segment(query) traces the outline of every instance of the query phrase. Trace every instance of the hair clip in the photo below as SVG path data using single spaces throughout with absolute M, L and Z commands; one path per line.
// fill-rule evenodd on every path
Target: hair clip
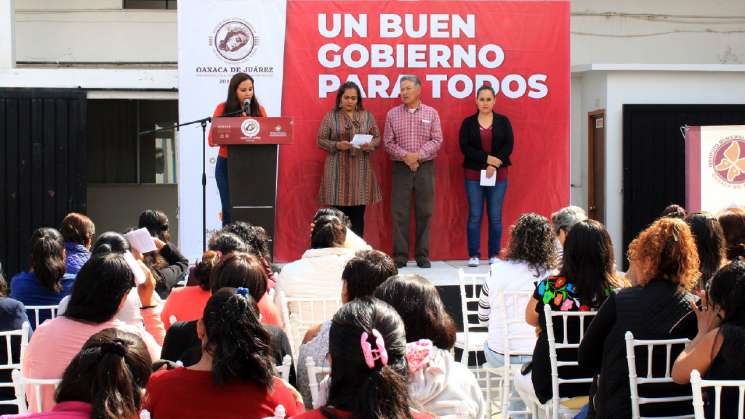
M 363 332 L 361 336 L 360 343 L 365 361 L 366 365 L 370 368 L 374 368 L 376 359 L 381 359 L 382 365 L 387 365 L 388 359 L 388 355 L 385 347 L 385 343 L 383 337 L 377 329 L 372 329 L 372 335 L 376 338 L 375 340 L 377 348 L 373 350 L 371 345 L 368 341 L 369 336 L 367 332 Z
M 240 287 L 236 288 L 236 294 L 238 294 L 244 297 L 245 297 L 249 294 L 249 290 L 247 288 L 243 287 Z
M 121 357 L 123 357 L 126 355 L 127 349 L 123 344 L 117 341 L 112 342 L 105 342 L 100 345 L 100 349 L 102 354 L 111 353 L 115 354 Z

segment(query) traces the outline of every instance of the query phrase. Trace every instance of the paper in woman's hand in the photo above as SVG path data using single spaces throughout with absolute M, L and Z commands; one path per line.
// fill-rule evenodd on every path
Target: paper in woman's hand
M 157 250 L 153 239 L 149 232 L 146 228 L 141 228 L 125 234 L 125 236 L 129 243 L 132 248 L 136 250 L 142 254 Z
M 351 142 L 352 146 L 359 149 L 362 145 L 368 144 L 372 142 L 372 140 L 373 136 L 368 134 L 355 134 Z
M 124 253 L 124 258 L 128 265 L 130 269 L 133 273 L 135 278 L 135 284 L 139 285 L 145 282 L 146 276 L 141 267 L 132 254 L 128 251 Z
M 485 170 L 481 170 L 480 182 L 480 186 L 495 186 L 496 184 L 496 170 L 494 173 L 491 177 L 487 177 L 487 171 Z

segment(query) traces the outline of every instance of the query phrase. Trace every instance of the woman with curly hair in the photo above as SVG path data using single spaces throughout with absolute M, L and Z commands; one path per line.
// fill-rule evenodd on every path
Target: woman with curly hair
M 684 220 L 665 217 L 659 219 L 635 238 L 629 246 L 628 255 L 630 266 L 627 276 L 633 287 L 623 289 L 607 298 L 590 325 L 579 348 L 578 359 L 580 366 L 594 371 L 600 378 L 590 392 L 590 410 L 594 410 L 596 418 L 627 418 L 632 416 L 624 335 L 628 331 L 632 332 L 635 339 L 657 339 L 692 338 L 697 334 L 696 316 L 691 315 L 691 304 L 695 299 L 689 292 L 696 284 L 699 277 L 699 259 L 696 245 L 691 230 Z M 690 387 L 652 384 L 641 389 L 641 397 L 654 397 L 663 394 L 670 396 L 690 394 Z M 691 402 L 654 405 L 654 416 L 675 416 L 692 413 Z M 647 352 L 642 350 L 635 355 L 638 368 L 646 371 Z M 653 365 L 664 365 L 665 351 L 653 355 Z M 641 406 L 641 416 L 649 416 L 652 411 Z
M 488 338 L 483 348 L 488 363 L 495 367 L 502 366 L 504 362 L 503 336 L 506 332 L 503 328 L 502 310 L 498 303 L 499 294 L 506 291 L 532 291 L 537 283 L 547 278 L 554 268 L 556 256 L 556 249 L 554 245 L 554 234 L 548 220 L 543 216 L 533 213 L 526 213 L 521 216 L 513 227 L 510 241 L 508 246 L 505 260 L 498 260 L 491 265 L 490 277 L 486 280 L 481 290 L 479 301 L 479 321 L 488 324 Z M 521 339 L 513 341 L 509 350 L 517 352 L 531 353 L 535 344 L 535 339 Z M 511 329 L 512 334 L 533 335 L 533 327 L 524 322 Z M 517 310 L 512 307 L 506 307 L 506 313 L 518 313 L 528 304 L 527 296 Z M 516 364 L 530 361 L 530 356 L 513 356 L 510 363 Z M 510 306 L 513 301 L 506 303 Z

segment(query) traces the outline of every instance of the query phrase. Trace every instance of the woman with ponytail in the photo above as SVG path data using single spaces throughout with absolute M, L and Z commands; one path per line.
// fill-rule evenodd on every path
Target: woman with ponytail
M 282 405 L 288 418 L 305 409 L 288 385 L 275 376 L 275 366 L 270 347 L 270 337 L 259 321 L 259 312 L 249 290 L 242 288 L 223 288 L 215 292 L 209 300 L 201 318 L 197 323 L 197 332 L 202 344 L 202 352 L 200 361 L 189 367 L 156 372 L 147 387 L 146 407 L 154 418 L 178 418 L 182 419 L 216 417 L 223 419 L 245 419 L 273 417 L 278 405 Z
M 66 368 L 55 396 L 57 404 L 49 411 L 44 413 L 2 416 L 9 419 L 31 418 L 60 419 L 132 419 L 139 418 L 142 393 L 151 373 L 151 358 L 143 341 L 136 335 L 111 328 L 107 328 L 90 337 L 79 352 Z
M 295 416 L 299 419 L 421 419 L 432 417 L 412 410 L 407 385 L 406 337 L 404 324 L 397 312 L 390 305 L 371 297 L 363 297 L 352 301 L 341 307 L 333 317 L 329 338 L 329 355 L 331 359 L 331 373 L 327 400 L 321 408 Z
M 10 297 L 22 302 L 25 306 L 58 305 L 63 298 L 70 294 L 75 280 L 75 274 L 66 274 L 66 256 L 64 238 L 55 228 L 39 228 L 31 236 L 31 265 L 29 271 L 17 274 L 11 280 L 11 290 Z M 45 310 L 41 310 L 39 319 L 40 323 L 49 318 L 51 314 Z M 32 318 L 31 327 L 36 328 L 35 318 Z

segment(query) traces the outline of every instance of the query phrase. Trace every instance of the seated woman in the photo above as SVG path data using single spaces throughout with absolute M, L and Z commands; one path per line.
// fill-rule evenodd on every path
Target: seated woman
M 725 237 L 720 224 L 717 218 L 710 214 L 705 212 L 694 212 L 688 214 L 685 219 L 691 230 L 695 240 L 700 262 L 699 267 L 699 277 L 696 289 L 705 290 L 710 279 L 718 269 L 724 265 L 726 261 Z
M 698 333 L 693 340 L 677 358 L 672 370 L 672 377 L 678 384 L 689 384 L 691 370 L 697 369 L 704 379 L 715 380 L 745 380 L 745 359 L 742 354 L 745 343 L 745 261 L 735 261 L 719 270 L 711 280 L 709 289 L 700 309 L 696 305 L 692 306 L 698 320 Z M 738 410 L 738 392 L 734 389 L 722 389 L 720 412 L 715 412 L 714 389 L 708 388 L 704 390 L 708 396 L 704 397 L 705 418 L 714 418 L 716 413 L 720 413 L 722 418 L 736 418 Z
M 28 321 L 26 311 L 22 303 L 7 296 L 8 287 L 0 264 L 0 332 L 18 330 L 22 329 L 23 323 Z M 14 362 L 19 362 L 21 342 L 20 338 L 13 338 L 11 341 L 11 352 L 13 359 L 8 361 L 7 339 L 0 339 L 0 364 L 8 364 Z M 15 400 L 15 394 L 11 387 L 2 387 L 0 390 L 0 400 Z M 0 370 L 0 382 L 7 383 L 12 382 L 11 373 L 9 369 Z M 17 408 L 13 405 L 0 405 L 0 414 L 4 414 L 17 413 Z
M 331 366 L 327 399 L 321 408 L 298 415 L 295 419 L 341 419 L 358 418 L 381 419 L 422 419 L 434 417 L 413 410 L 407 387 L 406 335 L 403 322 L 394 309 L 382 301 L 367 296 L 352 301 L 341 307 L 333 317 L 330 331 L 329 350 Z
M 726 248 L 726 257 L 728 261 L 733 261 L 739 258 L 745 259 L 745 209 L 741 208 L 730 208 L 720 213 L 718 219 L 720 224 L 725 238 Z
M 101 256 L 94 255 L 83 267 L 78 275 L 67 309 L 64 314 L 39 325 L 32 337 L 23 360 L 22 370 L 24 377 L 46 379 L 61 378 L 65 368 L 89 338 L 96 333 L 104 329 L 113 328 L 138 335 L 145 343 L 152 359 L 159 359 L 161 348 L 152 336 L 141 327 L 128 326 L 114 317 L 133 285 L 134 277 L 132 271 L 122 255 L 114 253 L 109 253 Z M 51 389 L 43 389 L 42 394 L 43 409 L 47 410 L 53 406 L 54 398 Z M 34 394 L 28 394 L 30 406 L 35 407 Z M 151 294 L 155 283 L 151 279 L 149 293 Z
M 72 274 L 77 274 L 90 257 L 90 250 L 95 234 L 95 224 L 85 215 L 73 212 L 66 215 L 62 222 L 60 230 L 65 242 L 66 256 L 66 272 Z
M 533 291 L 536 284 L 549 276 L 556 262 L 556 249 L 554 245 L 554 234 L 548 221 L 545 217 L 532 213 L 526 213 L 519 218 L 513 228 L 506 255 L 506 260 L 498 260 L 492 264 L 490 276 L 482 287 L 479 299 L 478 317 L 481 323 L 488 323 L 488 338 L 484 346 L 484 351 L 487 362 L 494 367 L 504 366 L 504 353 L 503 342 L 505 331 L 502 326 L 503 318 L 498 298 L 500 292 L 517 291 Z M 509 350 L 524 353 L 531 353 L 535 344 L 535 339 L 514 339 Z M 525 323 L 514 327 L 511 331 L 515 334 L 533 336 L 533 327 Z M 511 364 L 520 364 L 530 360 L 529 356 L 512 356 Z M 518 312 L 512 307 L 508 307 L 506 313 Z
M 180 252 L 176 245 L 171 242 L 168 219 L 162 211 L 149 209 L 142 212 L 139 217 L 138 227 L 147 229 L 154 240 L 157 250 L 143 255 L 145 264 L 153 271 L 157 282 L 156 291 L 160 297 L 165 300 L 176 285 L 185 277 L 190 262 Z
M 227 256 L 212 269 L 210 276 L 210 283 L 212 295 L 223 287 L 246 288 L 250 291 L 253 301 L 266 293 L 267 279 L 260 261 L 255 256 L 244 253 L 232 253 Z M 162 354 L 162 358 L 171 361 L 180 361 L 186 366 L 194 365 L 202 356 L 202 343 L 197 332 L 197 320 L 188 322 L 177 322 L 170 327 L 165 337 Z M 276 365 L 281 364 L 284 356 L 292 353 L 287 335 L 279 327 L 268 325 L 263 325 L 269 335 L 270 352 Z M 291 366 L 290 383 L 295 384 L 295 369 Z
M 278 278 L 278 286 L 289 298 L 314 298 L 331 299 L 338 298 L 341 292 L 341 275 L 346 264 L 354 255 L 354 250 L 342 247 L 346 236 L 346 226 L 337 216 L 323 216 L 315 221 L 311 238 L 311 248 L 304 253 L 301 259 L 290 263 L 283 267 Z
M 264 266 L 268 279 L 268 289 L 273 289 L 276 284 L 276 278 L 274 273 L 271 268 L 271 254 L 269 248 L 269 238 L 265 230 L 259 226 L 255 226 L 243 221 L 235 221 L 224 226 L 222 230 L 228 232 L 235 234 L 241 238 L 248 248 L 247 252 L 259 258 Z
M 49 411 L 41 413 L 1 416 L 8 419 L 37 418 L 60 419 L 64 418 L 75 419 L 139 419 L 142 395 L 151 373 L 151 357 L 145 344 L 139 336 L 113 328 L 109 328 L 97 332 L 89 338 L 65 369 L 55 396 L 56 405 Z
M 691 312 L 691 304 L 695 299 L 688 291 L 694 287 L 698 278 L 699 263 L 695 243 L 688 225 L 682 219 L 666 217 L 659 219 L 636 237 L 629 246 L 628 255 L 630 266 L 627 276 L 633 287 L 623 289 L 607 298 L 592 321 L 579 348 L 578 357 L 579 365 L 601 375 L 590 395 L 591 407 L 596 413 L 596 417 L 631 418 L 630 390 L 624 336 L 627 331 L 631 331 L 636 339 L 660 339 L 691 338 L 696 335 L 696 321 Z M 682 403 L 670 403 L 641 407 L 641 416 L 649 416 L 653 408 L 654 416 L 690 414 L 693 407 L 689 401 Z M 690 387 L 649 385 L 641 390 L 641 396 L 690 394 Z M 642 373 L 646 373 L 646 351 L 641 351 L 636 354 L 637 366 L 644 366 Z M 659 359 L 655 353 L 653 365 L 665 365 L 664 358 Z
M 341 301 L 346 303 L 354 299 L 372 295 L 375 289 L 388 278 L 397 274 L 397 269 L 391 257 L 382 252 L 375 250 L 357 251 L 353 258 L 347 263 L 342 274 L 342 284 Z M 306 364 L 307 357 L 311 357 L 318 366 L 325 365 L 327 360 L 329 335 L 331 320 L 327 320 L 323 323 L 310 328 L 306 334 L 299 349 L 298 362 L 298 387 L 307 407 L 311 407 L 311 396 Z
M 487 411 L 478 382 L 467 366 L 454 360 L 451 352 L 456 336 L 455 324 L 445 309 L 439 294 L 434 286 L 426 279 L 418 275 L 409 274 L 391 277 L 378 287 L 374 293 L 375 297 L 391 305 L 399 314 L 404 322 L 407 340 L 408 384 L 410 398 L 413 403 L 422 410 L 440 417 L 448 417 L 468 419 L 481 419 Z
M 165 326 L 166 330 L 171 326 L 171 316 L 175 317 L 176 321 L 190 321 L 199 319 L 211 294 L 209 282 L 210 273 L 214 266 L 219 263 L 220 257 L 218 253 L 214 251 L 208 250 L 190 273 L 189 281 L 196 284 L 172 289 L 171 293 L 165 303 L 160 315 L 162 321 Z
M 346 234 L 343 247 L 355 250 L 355 251 L 366 250 L 372 250 L 372 247 L 361 237 L 354 232 L 351 228 L 352 224 L 350 218 L 343 212 L 340 209 L 332 207 L 322 207 L 317 210 L 313 218 L 311 225 L 311 235 L 316 221 L 325 216 L 336 216 L 342 221 L 346 228 Z
M 203 316 L 197 323 L 197 332 L 203 348 L 199 362 L 189 367 L 156 372 L 148 383 L 146 407 L 155 418 L 223 418 L 258 419 L 274 416 L 275 407 L 282 404 L 288 417 L 304 411 L 302 403 L 288 386 L 275 376 L 275 362 L 271 353 L 270 336 L 259 322 L 259 314 L 254 300 L 246 288 L 222 288 L 213 293 L 205 308 Z
M 600 222 L 590 219 L 575 223 L 565 238 L 562 267 L 558 275 L 539 282 L 526 308 L 525 314 L 527 323 L 540 329 L 533 353 L 532 364 L 532 372 L 525 375 L 519 373 L 514 377 L 516 389 L 525 402 L 536 400 L 543 404 L 552 398 L 551 374 L 544 305 L 548 304 L 553 311 L 584 311 L 597 310 L 614 290 L 620 287 L 621 281 L 615 277 L 615 266 L 612 242 L 606 229 Z M 580 321 L 575 318 L 567 322 L 567 331 L 560 323 L 554 326 L 556 339 L 562 339 L 566 332 L 570 337 L 570 342 L 578 342 Z M 560 397 L 588 396 L 590 384 L 565 384 L 560 387 Z M 561 378 L 567 379 L 593 376 L 592 371 L 574 367 L 562 367 L 559 371 Z M 577 356 L 576 350 L 558 350 L 558 360 L 576 360 Z
M 10 297 L 21 302 L 26 306 L 39 306 L 58 305 L 63 298 L 71 293 L 75 279 L 75 274 L 66 274 L 65 247 L 63 236 L 54 228 L 39 228 L 31 236 L 31 266 L 28 272 L 20 272 L 11 279 L 11 288 Z M 47 310 L 39 310 L 39 324 L 51 317 L 51 312 Z M 36 321 L 34 316 L 30 316 L 31 320 L 31 327 L 36 328 Z

